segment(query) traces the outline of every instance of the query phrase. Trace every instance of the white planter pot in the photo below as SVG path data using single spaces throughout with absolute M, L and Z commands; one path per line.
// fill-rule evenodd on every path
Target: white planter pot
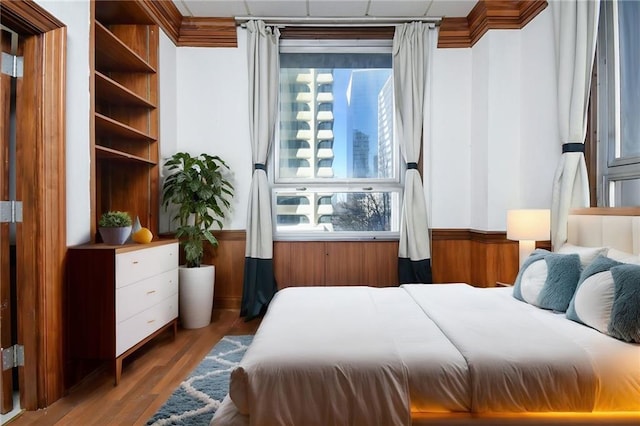
M 179 310 L 182 327 L 188 329 L 193 329 L 207 326 L 211 321 L 214 291 L 215 269 L 214 265 L 204 265 L 197 268 L 188 268 L 181 266 L 179 269 Z

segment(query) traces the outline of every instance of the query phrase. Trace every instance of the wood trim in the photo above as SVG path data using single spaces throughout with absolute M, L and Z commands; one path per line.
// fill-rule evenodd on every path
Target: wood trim
M 65 111 L 66 29 L 63 24 L 33 1 L 2 2 L 2 24 L 24 36 L 24 75 L 19 81 L 17 144 L 17 167 L 22 171 L 16 193 L 23 202 L 23 223 L 17 227 L 17 274 L 21 284 L 17 290 L 18 308 L 18 342 L 24 345 L 26 366 L 19 368 L 22 407 L 29 410 L 45 407 L 64 395 L 64 348 L 63 307 L 64 259 L 66 252 Z
M 241 305 L 241 297 L 216 296 L 214 296 L 214 309 L 239 309 Z
M 569 212 L 570 215 L 588 215 L 611 216 L 640 216 L 640 207 L 596 207 L 592 208 L 574 209 Z
M 216 230 L 212 233 L 218 240 L 223 241 L 246 241 L 246 230 Z M 158 238 L 165 239 L 176 239 L 174 232 L 167 232 L 158 235 Z
M 193 17 L 184 17 L 181 23 L 179 36 L 177 46 L 208 47 L 237 47 L 237 32 L 234 18 L 215 18 Z
M 175 5 L 172 1 L 142 0 L 138 0 L 141 5 L 148 13 L 158 26 L 164 30 L 166 35 L 177 45 L 179 40 L 181 24 L 183 17 Z
M 183 47 L 187 46 L 196 47 L 237 47 L 237 32 L 234 18 L 198 17 L 186 17 L 182 15 L 172 1 L 143 0 L 137 0 L 155 22 L 173 42 L 177 46 Z
M 472 47 L 489 29 L 521 29 L 543 10 L 547 7 L 547 0 L 479 0 L 467 17 L 446 17 L 442 19 L 439 32 L 438 48 L 467 48 Z
M 43 47 L 44 51 L 42 99 L 42 138 L 38 141 L 41 158 L 40 196 L 44 207 L 40 215 L 38 227 L 40 235 L 44 238 L 39 247 L 42 270 L 39 281 L 42 296 L 40 301 L 42 305 L 41 312 L 40 330 L 47 330 L 43 337 L 42 352 L 45 362 L 39 365 L 44 368 L 39 377 L 44 389 L 44 396 L 39 402 L 40 407 L 46 407 L 64 395 L 64 349 L 63 345 L 64 327 L 64 262 L 66 254 L 66 156 L 65 144 L 66 124 L 66 27 L 63 27 L 44 33 Z
M 22 393 L 21 406 L 30 410 L 45 407 L 64 395 L 64 345 L 63 308 L 64 259 L 66 251 L 65 106 L 66 28 L 62 27 L 37 36 L 26 37 L 24 45 L 24 70 L 19 97 L 17 114 L 21 117 L 17 131 L 18 142 L 17 165 L 22 170 L 16 194 L 23 200 L 24 220 L 17 233 L 17 274 L 21 284 L 18 288 L 18 313 L 19 317 L 18 340 L 25 346 L 25 359 L 29 360 L 20 373 Z
M 98 208 L 97 201 L 97 186 L 97 171 L 96 166 L 97 162 L 96 149 L 96 125 L 95 90 L 96 86 L 95 79 L 95 65 L 96 49 L 95 45 L 96 31 L 95 19 L 96 15 L 95 5 L 95 1 L 90 1 L 89 34 L 89 64 L 90 68 L 89 79 L 89 92 L 91 97 L 89 115 L 89 128 L 90 180 L 90 212 L 92 220 L 90 220 L 90 242 L 94 243 L 98 234 L 96 214 Z
M 472 47 L 489 29 L 521 29 L 547 6 L 547 0 L 480 0 L 467 17 L 446 17 L 441 21 L 438 44 L 438 48 L 461 48 Z M 237 34 L 235 20 L 231 18 L 199 17 L 184 17 L 171 1 L 136 0 L 177 46 L 210 47 L 237 47 Z M 393 37 L 394 26 L 375 28 L 348 28 L 322 27 L 314 28 L 292 27 L 281 29 L 281 38 L 286 39 L 335 39 L 339 38 L 380 39 L 389 39 Z
M 221 241 L 246 241 L 246 230 L 220 230 L 213 233 L 216 238 Z
M 431 229 L 431 237 L 432 241 L 445 240 L 471 240 L 471 229 L 451 229 L 439 228 L 437 229 Z
M 0 223 L 0 347 L 9 348 L 13 343 L 12 329 L 13 323 L 12 317 L 13 313 L 12 299 L 13 285 L 11 266 L 10 223 Z M 0 76 L 0 121 L 1 125 L 0 136 L 0 156 L 3 160 L 0 164 L 0 200 L 9 200 L 10 192 L 9 188 L 10 162 L 5 160 L 9 158 L 10 148 L 10 112 L 12 78 L 2 72 Z M 13 410 L 13 370 L 3 370 L 0 374 L 1 387 L 0 408 L 0 414 L 5 414 Z M 11 36 L 6 30 L 1 30 L 0 34 L 1 52 L 6 53 L 11 53 Z
M 455 229 L 437 228 L 435 229 L 431 229 L 432 240 L 470 240 L 485 243 L 511 243 L 511 240 L 506 239 L 506 231 L 488 231 L 460 228 L 462 229 Z
M 512 243 L 512 241 L 506 238 L 506 231 L 488 231 L 474 230 L 470 230 L 470 240 L 478 242 L 485 244 L 497 244 Z
M 20 34 L 27 35 L 34 35 L 43 33 L 63 27 L 64 24 L 32 0 L 23 0 L 19 1 L 2 1 L 1 11 L 2 13 L 2 24 Z

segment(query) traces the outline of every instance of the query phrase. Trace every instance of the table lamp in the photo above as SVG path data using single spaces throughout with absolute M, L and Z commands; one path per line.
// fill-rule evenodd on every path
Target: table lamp
M 535 242 L 547 240 L 550 238 L 550 210 L 546 209 L 523 209 L 519 210 L 507 210 L 507 239 L 519 241 L 519 265 L 521 266 L 526 258 L 532 253 L 535 248 Z

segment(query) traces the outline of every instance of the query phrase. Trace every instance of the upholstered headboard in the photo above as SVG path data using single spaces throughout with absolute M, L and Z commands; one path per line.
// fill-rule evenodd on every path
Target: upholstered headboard
M 592 208 L 571 210 L 568 220 L 568 242 L 575 245 L 594 247 L 609 247 L 629 253 L 640 255 L 640 208 Z

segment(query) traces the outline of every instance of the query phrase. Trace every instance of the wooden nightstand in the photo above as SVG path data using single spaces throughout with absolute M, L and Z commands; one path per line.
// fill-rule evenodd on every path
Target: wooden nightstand
M 512 283 L 508 283 L 502 282 L 497 281 L 496 283 L 496 287 L 512 287 L 513 285 Z

